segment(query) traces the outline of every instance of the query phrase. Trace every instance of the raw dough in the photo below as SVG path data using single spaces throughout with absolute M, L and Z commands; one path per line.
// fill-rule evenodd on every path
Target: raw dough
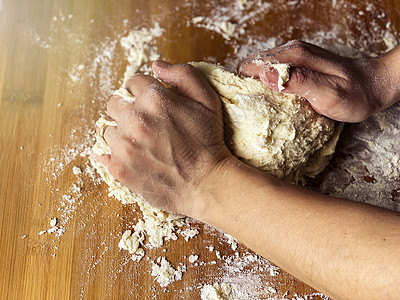
M 182 264 L 182 263 L 178 265 L 176 269 L 175 269 L 165 257 L 159 257 L 157 261 L 157 263 L 153 262 L 151 275 L 155 277 L 155 280 L 159 283 L 161 287 L 165 287 L 176 281 L 181 280 L 184 272 L 186 272 L 186 266 Z
M 250 299 L 246 292 L 242 291 L 237 284 L 231 284 L 223 282 L 218 284 L 217 282 L 212 285 L 208 284 L 204 285 L 201 290 L 201 299 L 204 300 L 241 300 Z
M 219 95 L 223 104 L 225 141 L 232 153 L 248 164 L 273 175 L 290 182 L 296 182 L 303 179 L 303 175 L 314 176 L 325 168 L 334 151 L 342 126 L 334 121 L 316 113 L 305 99 L 295 95 L 282 93 L 272 90 L 256 79 L 242 77 L 230 72 L 219 66 L 203 62 L 192 62 L 191 64 L 205 76 Z
M 224 110 L 225 132 L 228 146 L 233 153 L 248 164 L 288 181 L 295 182 L 304 175 L 312 176 L 323 170 L 334 150 L 340 131 L 340 126 L 335 126 L 335 122 L 319 115 L 313 111 L 307 101 L 297 96 L 284 94 L 271 90 L 257 80 L 249 78 L 244 78 L 226 71 L 221 67 L 206 63 L 190 63 L 205 75 L 222 99 Z M 134 231 L 126 231 L 123 235 L 119 246 L 133 254 L 132 259 L 140 261 L 144 254 L 143 246 L 146 236 L 148 241 L 146 245 L 149 248 L 157 248 L 162 246 L 165 240 L 177 240 L 176 232 L 188 240 L 199 233 L 196 229 L 175 230 L 185 224 L 183 216 L 166 213 L 148 204 L 144 199 L 116 181 L 103 166 L 92 159 L 92 163 L 103 179 L 109 186 L 109 195 L 114 196 L 123 203 L 137 203 L 143 214 L 143 220 L 139 220 L 134 227 Z M 93 148 L 93 152 L 98 155 L 111 154 L 110 149 L 103 137 L 105 126 L 117 126 L 116 122 L 101 118 L 95 124 L 101 129 L 96 135 L 96 143 Z M 122 88 L 114 93 L 121 96 L 125 101 L 134 102 L 135 98 L 126 90 Z M 232 249 L 236 248 L 236 242 L 232 239 Z

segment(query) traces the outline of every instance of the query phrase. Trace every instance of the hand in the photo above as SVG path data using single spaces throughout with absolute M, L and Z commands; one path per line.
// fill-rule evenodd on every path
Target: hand
M 242 61 L 238 67 L 239 72 L 247 76 L 258 78 L 271 88 L 277 90 L 278 72 L 267 65 L 267 62 L 276 63 L 288 63 L 290 67 L 290 80 L 284 85 L 285 89 L 281 92 L 295 94 L 307 98 L 314 110 L 321 114 L 333 119 L 346 122 L 359 122 L 364 120 L 374 113 L 390 105 L 392 100 L 390 73 L 382 58 L 354 59 L 342 57 L 314 45 L 300 41 L 292 41 L 280 47 L 258 53 Z M 266 61 L 265 66 L 259 63 L 260 59 Z M 258 63 L 254 63 L 256 58 Z
M 217 94 L 203 77 L 191 65 L 171 65 L 161 61 L 156 61 L 153 65 L 153 70 L 159 79 L 168 84 L 177 87 L 174 91 L 165 87 L 156 79 L 150 76 L 136 75 L 127 82 L 126 89 L 137 98 L 134 103 L 129 103 L 123 100 L 118 96 L 112 96 L 108 103 L 107 113 L 118 123 L 118 127 L 107 127 L 104 133 L 104 137 L 112 151 L 112 155 L 93 156 L 96 160 L 105 165 L 113 177 L 136 193 L 140 194 L 151 204 L 166 211 L 190 215 L 196 203 L 192 203 L 195 193 L 204 178 L 215 169 L 226 158 L 232 155 L 224 144 L 223 135 L 223 124 L 221 102 Z

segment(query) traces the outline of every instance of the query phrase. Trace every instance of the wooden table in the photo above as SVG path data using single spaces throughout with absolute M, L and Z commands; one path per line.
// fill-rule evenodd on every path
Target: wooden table
M 110 299 L 145 299 L 157 296 L 161 299 L 199 298 L 201 284 L 233 279 L 226 274 L 230 263 L 215 258 L 215 254 L 205 247 L 213 244 L 223 255 L 232 256 L 233 252 L 218 231 L 200 224 L 194 225 L 201 230 L 200 236 L 187 242 L 182 239 L 165 244 L 166 252 L 159 249 L 148 251 L 147 256 L 151 258 L 136 264 L 127 253 L 118 249 L 118 242 L 123 231 L 132 227 L 137 217 L 132 206 L 123 206 L 114 199 L 107 197 L 106 185 L 96 185 L 88 172 L 87 158 L 79 155 L 91 146 L 94 123 L 104 109 L 107 98 L 114 89 L 120 86 L 126 62 L 117 41 L 131 29 L 152 26 L 158 21 L 167 32 L 156 42 L 162 57 L 171 62 L 182 62 L 205 59 L 223 63 L 227 57 L 235 57 L 233 45 L 244 45 L 250 36 L 278 37 L 278 44 L 294 38 L 317 37 L 317 31 L 332 32 L 332 28 L 337 24 L 337 38 L 354 40 L 354 48 L 368 47 L 363 52 L 385 50 L 385 44 L 379 39 L 364 42 L 372 32 L 372 22 L 382 29 L 389 20 L 392 33 L 400 30 L 399 1 L 371 1 L 373 10 L 361 1 L 296 1 L 280 6 L 274 3 L 262 19 L 247 22 L 246 33 L 239 38 L 228 41 L 213 31 L 196 27 L 191 21 L 193 17 L 213 15 L 234 1 L 199 1 L 147 0 L 125 1 L 99 0 L 78 1 L 68 0 L 0 0 L 0 7 L 0 175 L 0 299 Z M 261 291 L 258 297 L 308 295 L 316 291 L 282 271 L 275 277 L 259 270 L 250 264 L 243 280 L 250 281 L 259 277 Z M 156 283 L 150 274 L 151 260 L 164 254 L 174 265 L 183 260 L 189 267 L 182 280 L 174 283 L 165 290 Z M 50 228 L 49 219 L 57 217 L 58 226 L 66 232 L 37 234 Z M 185 256 L 198 253 L 203 264 L 197 267 L 189 265 Z M 83 173 L 76 176 L 73 172 L 73 166 L 79 166 Z M 240 253 L 251 253 L 241 244 L 238 249 Z M 332 48 L 333 38 L 326 39 L 326 46 Z M 266 286 L 274 287 L 278 293 L 267 291 Z

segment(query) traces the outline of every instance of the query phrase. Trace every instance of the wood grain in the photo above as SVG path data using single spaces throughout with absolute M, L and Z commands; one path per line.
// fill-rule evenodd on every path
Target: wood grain
M 0 175 L 0 299 L 145 299 L 157 296 L 162 299 L 199 297 L 201 283 L 219 281 L 227 267 L 222 259 L 213 264 L 189 268 L 182 279 L 164 290 L 150 277 L 151 262 L 145 259 L 139 264 L 131 261 L 128 254 L 118 250 L 118 240 L 125 229 L 131 229 L 137 216 L 133 206 L 124 206 L 108 196 L 105 185 L 95 185 L 88 174 L 77 176 L 72 173 L 72 166 L 80 166 L 85 172 L 87 159 L 78 154 L 92 144 L 91 136 L 95 121 L 104 109 L 109 92 L 119 86 L 126 64 L 122 51 L 116 42 L 132 28 L 152 26 L 156 20 L 167 30 L 157 43 L 162 57 L 174 63 L 213 58 L 220 63 L 234 54 L 232 45 L 246 43 L 245 39 L 227 42 L 218 34 L 186 24 L 195 16 L 211 14 L 214 8 L 226 5 L 229 1 L 193 1 L 155 0 L 129 1 L 93 0 L 83 1 L 63 0 L 2 0 L 0 4 Z M 264 19 L 248 24 L 249 33 L 266 37 L 279 36 L 283 42 L 295 38 L 305 38 L 318 30 L 327 31 L 334 24 L 341 24 L 337 37 L 355 40 L 354 48 L 360 46 L 374 19 L 381 28 L 390 20 L 394 29 L 400 30 L 399 1 L 371 1 L 377 9 L 377 14 L 359 15 L 358 11 L 365 10 L 366 4 L 361 1 L 338 1 L 338 7 L 333 10 L 331 1 L 300 1 L 295 5 L 274 6 Z M 201 261 L 208 262 L 215 260 L 215 255 L 204 247 L 214 244 L 222 254 L 234 255 L 228 244 L 222 243 L 220 233 L 201 224 L 196 224 L 202 232 L 198 238 L 185 242 L 181 240 L 166 243 L 167 253 L 159 249 L 146 251 L 149 258 L 164 255 L 174 264 L 188 259 L 183 256 L 198 253 Z M 272 278 L 267 272 L 258 271 L 262 298 L 267 298 L 272 295 L 265 290 L 265 286 L 275 286 L 279 297 L 310 294 L 316 291 L 282 271 Z M 67 231 L 59 237 L 52 234 L 37 235 L 40 231 L 48 229 L 51 217 L 57 217 Z M 384 43 L 380 41 L 368 44 L 377 51 L 384 50 Z M 100 55 L 107 46 L 114 49 L 110 59 Z M 70 195 L 77 202 L 70 204 L 62 195 Z M 81 188 L 81 194 L 72 191 L 74 184 Z M 246 248 L 241 244 L 238 251 L 246 254 Z M 384 17 L 377 18 L 379 10 L 386 13 Z M 79 64 L 85 66 L 81 72 L 77 72 Z M 79 76 L 77 81 L 72 80 L 71 74 Z

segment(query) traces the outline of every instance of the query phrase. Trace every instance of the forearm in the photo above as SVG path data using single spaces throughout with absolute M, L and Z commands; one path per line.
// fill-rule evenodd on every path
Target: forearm
M 211 177 L 208 184 L 204 184 L 199 197 L 201 203 L 191 215 L 231 234 L 255 251 L 310 285 L 336 298 L 371 299 L 371 295 L 377 298 L 393 298 L 399 293 L 400 279 L 400 260 L 399 256 L 400 242 L 399 232 L 400 228 L 400 217 L 392 212 L 361 204 L 329 197 L 287 184 L 245 165 L 235 159 L 231 159 Z

